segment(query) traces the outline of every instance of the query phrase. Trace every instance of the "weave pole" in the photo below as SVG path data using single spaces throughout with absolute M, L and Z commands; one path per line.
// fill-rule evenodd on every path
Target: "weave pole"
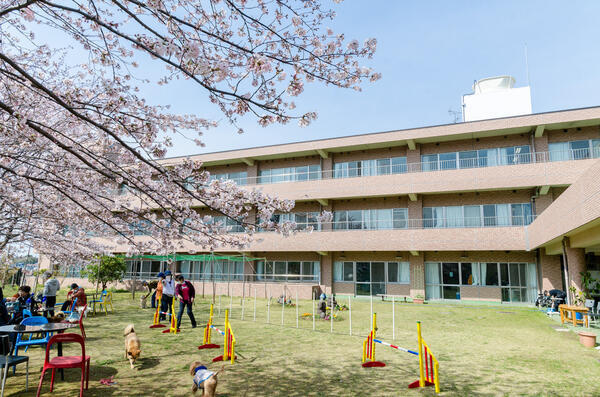
M 271 296 L 269 296 L 267 307 L 267 324 L 271 323 L 270 322 L 270 308 Z
M 393 314 L 392 319 L 392 340 L 395 340 L 395 297 L 392 297 L 392 310 Z
M 254 290 L 254 306 L 253 321 L 256 321 L 256 307 L 257 291 L 255 287 Z
M 349 295 L 349 334 L 351 337 L 352 333 L 352 313 L 351 302 L 351 298 Z
M 282 302 L 281 320 L 281 326 L 285 325 L 284 324 L 284 313 L 286 297 L 285 294 L 285 286 L 283 289 Z
M 299 328 L 299 308 L 298 295 L 298 291 L 296 288 L 296 328 Z
M 312 299 L 312 324 L 313 332 L 315 329 L 315 299 L 314 294 L 313 292 Z

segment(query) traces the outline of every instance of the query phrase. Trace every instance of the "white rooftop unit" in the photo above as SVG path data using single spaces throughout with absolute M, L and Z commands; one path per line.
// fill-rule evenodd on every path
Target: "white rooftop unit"
M 514 88 L 515 80 L 512 76 L 499 76 L 478 80 L 473 85 L 473 93 L 464 95 L 462 100 L 463 112 L 463 122 L 473 121 L 529 114 L 532 114 L 531 96 L 530 87 L 526 86 L 524 87 Z

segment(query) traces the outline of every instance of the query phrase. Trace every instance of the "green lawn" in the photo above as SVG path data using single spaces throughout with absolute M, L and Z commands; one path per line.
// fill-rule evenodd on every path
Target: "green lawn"
M 378 314 L 378 334 L 382 339 L 406 348 L 416 349 L 416 321 L 421 320 L 424 338 L 439 360 L 442 395 L 594 395 L 600 392 L 600 352 L 580 345 L 575 332 L 558 332 L 551 328 L 559 323 L 530 308 L 503 306 L 421 305 L 395 303 L 395 337 L 392 341 L 392 303 L 375 301 L 374 309 Z M 238 343 L 238 360 L 235 365 L 226 364 L 218 389 L 219 396 L 307 396 L 340 396 L 432 395 L 434 390 L 408 390 L 407 385 L 418 378 L 418 361 L 415 356 L 378 345 L 376 358 L 388 364 L 385 368 L 363 369 L 360 364 L 362 341 L 369 330 L 370 304 L 368 300 L 352 300 L 352 336 L 349 336 L 349 312 L 342 312 L 333 324 L 334 333 L 330 332 L 332 323 L 321 320 L 315 322 L 316 332 L 312 331 L 313 321 L 299 318 L 296 330 L 296 307 L 285 307 L 283 327 L 281 305 L 270 305 L 270 325 L 267 325 L 267 300 L 257 300 L 257 320 L 253 322 L 254 300 L 245 300 L 243 322 L 241 318 L 241 298 L 233 298 L 232 303 L 232 324 Z M 114 314 L 90 316 L 85 323 L 88 337 L 86 347 L 92 361 L 88 396 L 191 396 L 191 378 L 187 372 L 190 362 L 198 360 L 217 370 L 220 366 L 210 361 L 222 351 L 196 349 L 202 341 L 202 327 L 192 330 L 185 314 L 180 335 L 170 335 L 148 328 L 152 319 L 152 309 L 141 310 L 128 293 L 115 295 L 115 310 Z M 30 391 L 25 394 L 25 368 L 20 365 L 16 376 L 8 377 L 6 396 L 33 396 L 35 392 L 43 359 L 43 349 L 33 348 L 28 351 L 31 362 Z M 142 344 L 142 358 L 133 371 L 125 359 L 122 331 L 128 323 L 134 323 Z M 65 381 L 56 380 L 54 396 L 73 396 L 77 394 L 79 374 L 68 369 Z M 194 306 L 198 323 L 206 323 L 208 312 L 208 299 L 199 299 Z M 221 317 L 215 319 L 215 325 L 222 327 L 224 310 L 231 303 L 228 297 L 221 297 Z M 118 384 L 114 386 L 101 386 L 99 380 L 113 375 Z M 312 312 L 311 301 L 301 302 L 298 313 Z M 49 375 L 41 395 L 49 395 Z

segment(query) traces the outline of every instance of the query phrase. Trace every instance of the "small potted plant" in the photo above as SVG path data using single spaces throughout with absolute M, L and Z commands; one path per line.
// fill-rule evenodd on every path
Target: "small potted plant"
M 412 298 L 412 301 L 413 303 L 422 304 L 424 303 L 424 299 L 425 297 L 421 294 L 417 294 L 416 296 Z

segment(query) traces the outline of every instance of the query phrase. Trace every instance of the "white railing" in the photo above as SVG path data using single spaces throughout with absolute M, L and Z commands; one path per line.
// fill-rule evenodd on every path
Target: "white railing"
M 248 177 L 244 179 L 246 185 L 284 183 L 301 182 L 324 179 L 337 179 L 363 177 L 409 173 L 440 171 L 461 169 L 480 168 L 550 162 L 578 160 L 594 158 L 600 158 L 600 148 L 575 149 L 564 151 L 525 153 L 461 159 L 441 160 L 403 164 L 346 168 L 335 170 L 314 171 L 304 173 L 296 172 L 267 177 Z

